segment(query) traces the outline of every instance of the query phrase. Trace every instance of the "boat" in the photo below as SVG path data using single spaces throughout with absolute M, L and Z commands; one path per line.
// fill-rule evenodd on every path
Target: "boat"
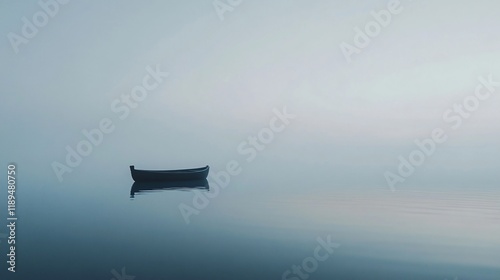
M 134 198 L 136 193 L 147 192 L 170 190 L 188 191 L 193 190 L 202 190 L 209 191 L 209 185 L 207 179 L 201 180 L 179 181 L 157 182 L 134 182 L 131 188 L 130 193 L 130 197 Z
M 138 170 L 132 165 L 130 168 L 132 177 L 135 182 L 161 182 L 184 181 L 203 180 L 207 178 L 209 171 L 209 167 L 208 165 L 204 167 L 191 169 L 167 170 Z

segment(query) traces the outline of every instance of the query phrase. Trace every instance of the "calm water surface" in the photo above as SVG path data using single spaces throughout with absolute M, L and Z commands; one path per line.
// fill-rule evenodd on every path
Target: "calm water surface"
M 2 270 L 3 279 L 127 279 L 183 279 L 470 279 L 500 279 L 500 192 L 491 188 L 409 188 L 392 192 L 385 186 L 343 186 L 334 182 L 328 174 L 312 183 L 299 174 L 294 175 L 278 168 L 279 175 L 263 172 L 265 164 L 250 166 L 239 175 L 232 177 L 229 186 L 214 195 L 214 182 L 210 179 L 209 205 L 191 217 L 188 226 L 178 208 L 181 203 L 191 206 L 197 192 L 176 190 L 141 192 L 130 198 L 131 179 L 125 163 L 123 168 L 114 168 L 111 173 L 82 168 L 80 175 L 75 174 L 70 185 L 41 186 L 28 180 L 19 180 L 18 199 L 19 208 L 17 273 L 11 275 Z M 320 248 L 319 254 L 327 260 L 315 260 L 315 249 L 321 246 L 318 239 L 339 244 L 332 252 Z M 293 266 L 301 267 L 305 259 L 306 268 L 294 273 Z M 7 245 L 2 241 L 2 253 Z M 203 189 L 198 194 L 208 194 Z

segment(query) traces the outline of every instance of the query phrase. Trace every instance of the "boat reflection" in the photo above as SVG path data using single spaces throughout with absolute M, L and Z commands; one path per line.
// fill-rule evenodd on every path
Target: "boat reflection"
M 205 178 L 204 180 L 179 181 L 167 182 L 134 182 L 131 188 L 130 193 L 130 198 L 134 198 L 136 193 L 147 192 L 159 191 L 164 190 L 176 190 L 187 191 L 195 189 L 200 190 L 209 190 L 209 186 L 208 182 Z

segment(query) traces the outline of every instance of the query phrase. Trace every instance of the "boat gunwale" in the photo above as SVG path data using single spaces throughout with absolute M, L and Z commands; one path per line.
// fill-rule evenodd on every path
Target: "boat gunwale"
M 167 170 L 147 170 L 135 169 L 135 165 L 134 167 L 133 165 L 129 167 L 135 172 L 155 173 L 194 173 L 203 172 L 209 169 L 209 165 L 207 165 L 204 167 L 195 168 L 189 169 Z

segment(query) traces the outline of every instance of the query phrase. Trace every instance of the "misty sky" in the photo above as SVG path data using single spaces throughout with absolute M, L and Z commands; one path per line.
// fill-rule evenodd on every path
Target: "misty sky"
M 455 131 L 443 118 L 444 112 L 474 93 L 481 75 L 500 82 L 500 38 L 498 34 L 500 2 L 496 1 L 400 1 L 402 9 L 381 32 L 348 63 L 339 46 L 343 42 L 354 45 L 355 27 L 364 28 L 373 18 L 370 12 L 386 9 L 388 1 L 300 1 L 296 0 L 254 1 L 244 0 L 220 19 L 211 0 L 173 1 L 75 1 L 60 6 L 58 11 L 16 54 L 8 38 L 10 32 L 21 34 L 23 16 L 29 19 L 42 8 L 34 1 L 0 1 L 0 33 L 4 38 L 0 44 L 0 70 L 2 91 L 0 101 L 1 156 L 4 165 L 11 161 L 17 162 L 37 180 L 47 183 L 58 182 L 51 169 L 52 161 L 64 161 L 66 145 L 74 146 L 83 138 L 81 130 L 96 128 L 102 118 L 111 118 L 116 127 L 78 168 L 83 171 L 94 165 L 106 166 L 118 162 L 125 171 L 129 163 L 148 165 L 165 164 L 175 166 L 175 160 L 185 165 L 202 165 L 215 159 L 223 163 L 238 156 L 236 148 L 240 142 L 267 126 L 273 109 L 285 107 L 297 117 L 261 156 L 275 162 L 299 162 L 306 165 L 325 165 L 339 170 L 372 169 L 373 175 L 365 178 L 367 183 L 384 184 L 383 171 L 396 169 L 398 155 L 406 156 L 416 147 L 412 141 L 429 137 L 434 128 L 443 128 L 449 137 L 425 167 L 429 178 L 438 177 L 434 171 L 467 176 L 479 184 L 498 182 L 499 151 L 500 87 Z M 125 120 L 120 120 L 110 107 L 113 101 L 140 84 L 147 74 L 146 66 L 156 67 L 171 74 L 136 107 Z

